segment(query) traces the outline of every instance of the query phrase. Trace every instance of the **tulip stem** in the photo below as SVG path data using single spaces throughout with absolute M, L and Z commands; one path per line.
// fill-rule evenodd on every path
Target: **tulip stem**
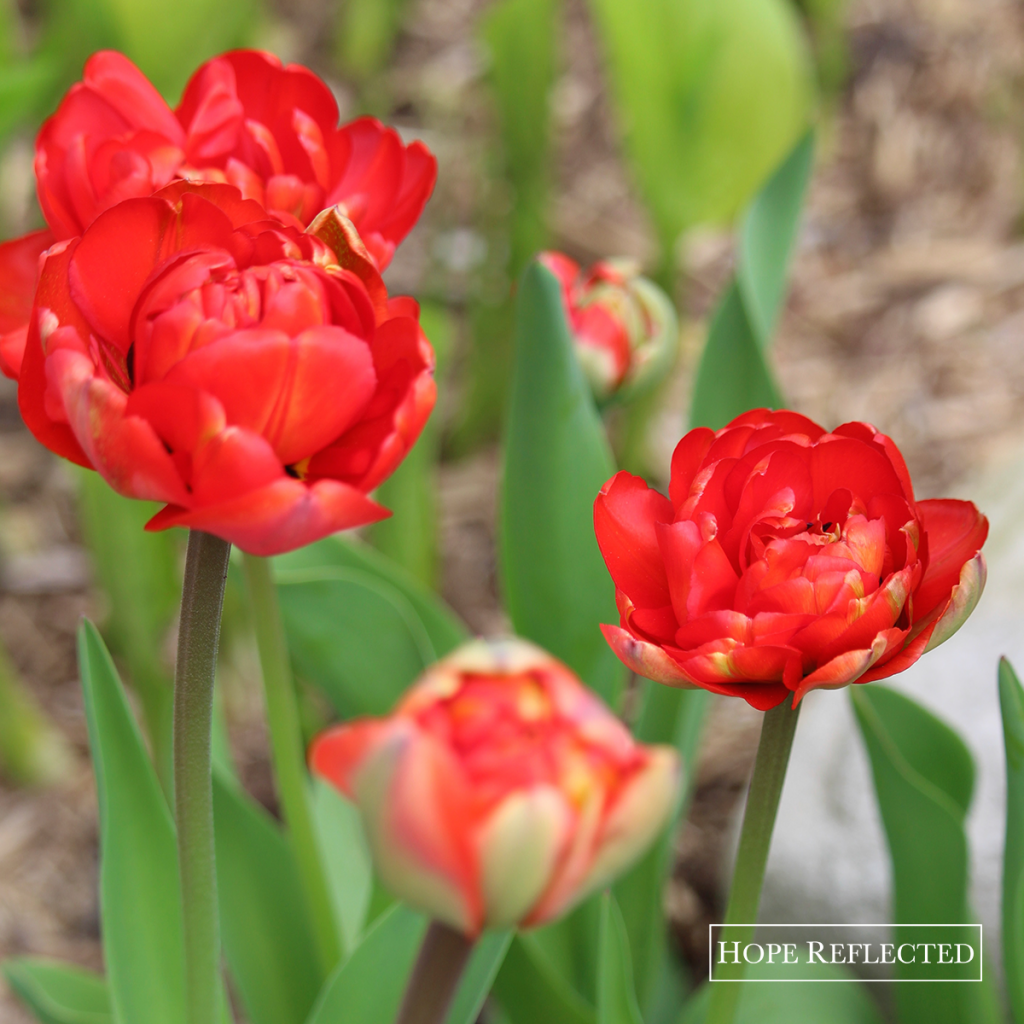
M 395 1024 L 443 1024 L 473 947 L 473 941 L 444 923 L 434 920 L 427 931 L 411 974 Z
M 782 704 L 765 713 L 746 806 L 725 919 L 726 928 L 719 938 L 730 945 L 739 940 L 741 950 L 753 937 L 771 839 L 800 708 L 792 708 L 789 696 Z M 725 963 L 713 970 L 714 978 L 705 1024 L 732 1024 L 741 991 L 739 984 L 728 983 L 741 980 L 745 972 L 745 964 L 741 958 L 739 964 Z
M 278 794 L 284 819 L 287 825 L 318 949 L 322 975 L 326 978 L 341 958 L 341 948 L 332 909 L 332 902 L 310 806 L 310 793 L 298 707 L 285 636 L 270 564 L 267 559 L 245 554 L 244 565 L 256 632 L 264 686 L 266 708 Z
M 189 534 L 181 608 L 173 710 L 173 763 L 176 825 L 182 895 L 188 1024 L 215 1024 L 218 1004 L 219 946 L 211 770 L 211 737 L 214 682 L 230 543 L 194 529 Z

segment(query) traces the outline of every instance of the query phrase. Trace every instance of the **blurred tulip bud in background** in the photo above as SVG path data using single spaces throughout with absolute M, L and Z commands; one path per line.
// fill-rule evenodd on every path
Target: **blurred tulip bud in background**
M 609 259 L 598 262 L 584 272 L 574 260 L 558 252 L 544 252 L 539 261 L 557 277 L 562 287 L 568 321 L 576 346 L 577 355 L 598 403 L 615 397 L 626 401 L 659 382 L 672 366 L 678 349 L 679 331 L 675 312 L 667 296 L 648 279 L 640 275 L 638 263 L 628 259 Z
M 620 721 L 561 663 L 534 645 L 518 640 L 470 642 L 428 670 L 388 718 L 360 720 L 328 730 L 312 744 L 311 767 L 360 806 L 376 868 L 384 884 L 405 901 L 474 938 L 483 928 L 538 925 L 564 914 L 591 892 L 609 883 L 643 852 L 665 825 L 680 787 L 680 765 L 673 748 L 638 745 Z

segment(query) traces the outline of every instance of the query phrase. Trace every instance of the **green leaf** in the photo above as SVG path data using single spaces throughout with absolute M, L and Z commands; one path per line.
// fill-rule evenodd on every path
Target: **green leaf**
M 102 977 L 73 965 L 35 958 L 19 958 L 6 961 L 2 968 L 4 977 L 11 988 L 32 1011 L 42 1024 L 115 1024 L 107 985 Z
M 605 54 L 613 95 L 625 137 L 626 151 L 654 221 L 665 253 L 670 254 L 681 232 L 697 223 L 730 219 L 744 204 L 805 128 L 810 106 L 811 79 L 805 44 L 791 4 L 783 0 L 648 0 L 626 4 L 618 0 L 591 0 Z
M 370 78 L 384 68 L 391 53 L 407 0 L 348 0 L 339 7 L 335 36 L 335 53 L 338 64 L 347 74 L 360 81 Z
M 805 193 L 813 164 L 814 134 L 808 131 L 755 197 L 747 211 L 740 230 L 737 276 L 740 290 L 750 323 L 762 348 L 770 346 L 785 298 L 787 278 Z
M 363 941 L 327 982 L 306 1024 L 392 1024 L 401 1002 L 406 982 L 426 930 L 426 918 L 400 904 L 386 913 L 368 932 Z
M 1003 878 L 1002 916 L 1004 969 L 1009 1000 L 1016 1024 L 1024 1024 L 1024 691 L 1010 663 L 1004 658 L 1000 660 L 998 677 L 1007 765 L 1007 815 Z
M 552 965 L 534 934 L 520 933 L 515 936 L 495 981 L 494 993 L 502 1008 L 513 1024 L 597 1024 L 594 1010 Z
M 643 1024 L 634 988 L 628 938 L 622 916 L 611 893 L 606 893 L 602 896 L 597 993 L 597 1024 Z
M 251 1024 L 303 1024 L 316 999 L 323 980 L 317 968 L 318 958 L 293 852 L 283 834 L 267 813 L 233 784 L 214 774 L 214 810 L 218 890 L 224 954 Z
M 279 582 L 278 591 L 289 648 L 297 675 L 320 687 L 343 717 L 386 713 L 410 684 L 438 656 L 427 631 L 411 603 L 397 589 L 380 578 L 357 569 L 327 568 Z
M 275 577 L 279 583 L 296 583 L 331 577 L 327 569 L 338 568 L 354 569 L 370 575 L 398 590 L 415 610 L 438 656 L 443 656 L 468 639 L 469 631 L 456 614 L 435 594 L 393 561 L 365 544 L 336 537 L 331 537 L 274 559 Z
M 374 524 L 369 530 L 374 546 L 427 588 L 433 588 L 437 581 L 437 467 L 440 451 L 440 421 L 436 409 L 423 428 L 420 437 L 397 469 L 377 490 L 376 501 L 392 511 L 392 516 Z M 441 392 L 448 355 L 453 346 L 455 326 L 452 315 L 447 308 L 434 302 L 421 305 L 420 325 L 433 346 L 436 357 L 435 379 Z
M 967 900 L 968 852 L 964 823 L 973 788 L 974 770 L 970 753 L 954 731 L 913 700 L 889 688 L 876 685 L 851 688 L 851 697 L 871 763 L 877 798 L 892 857 L 895 941 L 929 941 L 929 936 L 918 929 L 901 934 L 901 924 L 948 924 L 972 922 Z M 982 984 L 955 985 L 918 983 L 897 986 L 895 993 L 901 1024 L 977 1024 L 990 1019 Z M 897 965 L 897 977 L 905 976 L 905 968 Z
M 97 783 L 100 824 L 100 899 L 104 956 L 112 1002 L 118 1024 L 182 1024 L 186 1020 L 180 886 L 174 830 L 170 814 L 112 662 L 95 627 L 85 620 L 78 630 L 79 662 L 92 757 Z
M 181 585 L 177 531 L 146 533 L 144 525 L 161 506 L 124 497 L 114 492 L 98 473 L 79 470 L 79 509 L 84 534 L 98 582 L 109 601 L 104 633 L 114 654 L 125 659 L 130 682 L 139 694 L 158 772 L 168 792 L 171 768 L 172 678 L 162 656 L 167 635 L 180 603 Z
M 883 1018 L 867 994 L 866 989 L 851 972 L 838 966 L 816 964 L 806 965 L 800 970 L 817 974 L 822 984 L 783 981 L 784 969 L 780 964 L 769 965 L 764 963 L 746 967 L 747 979 L 774 982 L 770 984 L 743 984 L 734 1024 L 857 1024 L 882 1024 Z M 705 984 L 685 1006 L 677 1024 L 704 1024 L 711 992 L 709 984 Z
M 765 355 L 752 326 L 739 287 L 734 279 L 729 285 L 713 316 L 695 382 L 690 417 L 691 427 L 703 426 L 717 430 L 748 409 L 762 407 L 780 408 L 784 403 Z
M 486 932 L 476 943 L 446 1019 L 446 1024 L 475 1024 L 488 994 L 513 940 L 514 932 L 507 930 Z
M 617 700 L 622 668 L 601 635 L 599 623 L 618 621 L 613 584 L 599 552 L 593 529 L 593 501 L 614 470 L 612 456 L 589 389 L 576 360 L 563 308 L 559 284 L 551 273 L 535 262 L 523 274 L 517 300 L 516 352 L 509 412 L 504 441 L 504 466 L 501 500 L 500 557 L 505 604 L 517 633 L 536 642 L 567 663 L 611 704 Z
M 313 807 L 324 867 L 328 878 L 336 919 L 339 923 L 346 954 L 351 953 L 359 943 L 367 917 L 373 891 L 373 877 L 372 864 L 358 809 L 330 785 L 317 777 L 313 777 Z
M 513 194 L 509 226 L 511 235 L 510 274 L 517 277 L 527 261 L 547 244 L 546 211 L 550 170 L 549 150 L 550 94 L 555 81 L 558 28 L 556 18 L 559 8 L 558 0 L 500 0 L 490 6 L 483 19 L 482 38 L 490 55 L 489 76 L 499 121 L 503 169 Z

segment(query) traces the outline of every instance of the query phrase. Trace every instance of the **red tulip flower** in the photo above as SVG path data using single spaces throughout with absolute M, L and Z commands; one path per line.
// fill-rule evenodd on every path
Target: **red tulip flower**
M 23 418 L 38 440 L 66 458 L 97 470 L 120 494 L 167 503 L 148 528 L 185 526 L 211 532 L 258 556 L 279 553 L 388 514 L 366 496 L 396 467 L 415 440 L 434 403 L 433 352 L 419 328 L 415 302 L 391 299 L 352 225 L 330 210 L 307 233 L 283 225 L 229 185 L 202 185 L 179 181 L 147 198 L 126 200 L 99 216 L 80 238 L 54 245 L 46 254 L 30 322 L 18 393 Z
M 665 824 L 678 792 L 680 764 L 672 748 L 640 746 L 607 708 L 562 663 L 522 640 L 491 643 L 473 641 L 430 668 L 386 719 L 362 719 L 330 729 L 313 742 L 311 768 L 359 805 L 376 868 L 386 886 L 407 902 L 474 938 L 484 927 L 537 926 L 563 914 L 591 892 L 609 883 L 648 846 Z
M 562 289 L 566 314 L 580 364 L 598 401 L 602 402 L 614 395 L 625 399 L 660 379 L 670 367 L 678 347 L 678 326 L 674 310 L 664 293 L 640 274 L 637 264 L 627 259 L 611 259 L 597 262 L 585 273 L 576 262 L 560 252 L 540 253 L 538 259 L 558 279 Z
M 207 62 L 192 76 L 177 110 L 172 110 L 136 66 L 119 52 L 101 50 L 87 61 L 82 81 L 73 86 L 37 136 L 35 165 L 38 198 L 50 230 L 0 245 L 0 315 L 30 303 L 32 287 L 19 272 L 27 246 L 40 253 L 53 242 L 79 236 L 96 217 L 122 200 L 148 196 L 177 179 L 233 184 L 283 223 L 305 228 L 321 210 L 340 204 L 381 271 L 414 224 L 433 190 L 437 162 L 421 142 L 404 145 L 395 131 L 368 117 L 338 127 L 338 107 L 327 85 L 307 69 L 296 65 L 283 66 L 272 54 L 237 50 Z M 14 338 L 0 339 L 0 368 L 9 376 L 17 376 L 22 350 Z M 23 332 L 25 319 L 12 328 Z M 0 333 L 12 333 L 0 322 Z
M 905 462 L 893 441 L 865 423 L 846 423 L 830 433 L 796 412 L 753 410 L 716 432 L 702 427 L 689 432 L 674 450 L 668 499 L 631 474 L 620 472 L 605 485 L 595 503 L 596 538 L 616 586 L 621 625 L 601 627 L 620 660 L 640 675 L 671 685 L 742 697 L 755 707 L 767 711 L 793 693 L 795 702 L 810 690 L 873 681 L 902 671 L 954 633 L 975 607 L 984 585 L 987 521 L 970 502 L 944 499 L 916 501 Z

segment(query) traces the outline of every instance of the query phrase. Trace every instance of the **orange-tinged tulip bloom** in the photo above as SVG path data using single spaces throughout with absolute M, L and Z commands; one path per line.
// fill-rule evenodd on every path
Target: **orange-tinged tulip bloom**
M 619 720 L 559 661 L 525 641 L 471 642 L 430 668 L 387 718 L 360 720 L 328 730 L 313 743 L 311 767 L 359 805 L 379 877 L 399 897 L 474 938 L 483 928 L 538 925 L 561 915 L 593 891 L 610 882 L 646 848 L 666 823 L 679 788 L 680 764 L 672 748 L 637 744 Z

